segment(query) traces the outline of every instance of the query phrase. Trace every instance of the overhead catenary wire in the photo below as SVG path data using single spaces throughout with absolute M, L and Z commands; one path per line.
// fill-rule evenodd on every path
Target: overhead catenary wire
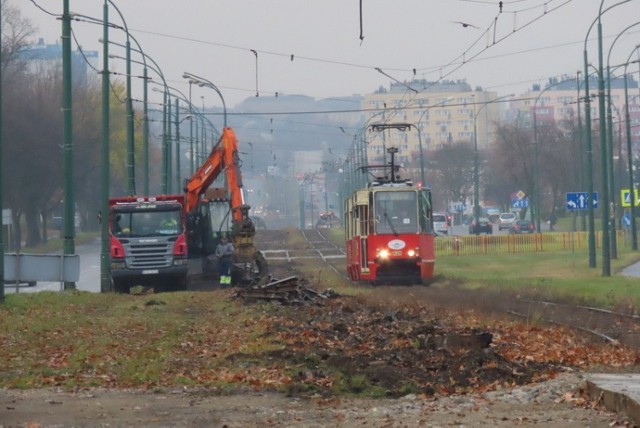
M 392 71 L 406 72 L 423 71 L 427 73 L 434 72 L 438 72 L 438 79 L 431 83 L 434 84 L 450 75 L 461 68 L 465 64 L 485 59 L 477 57 L 488 49 L 486 48 L 469 58 L 468 53 L 474 46 L 473 44 L 455 59 L 443 65 L 433 67 L 421 68 L 412 67 L 408 68 L 384 67 L 385 70 Z M 571 2 L 573 0 L 548 0 L 543 2 L 539 2 L 534 5 L 516 10 L 506 10 L 502 13 L 516 13 L 529 10 L 538 9 L 542 9 L 542 13 L 534 19 L 525 23 L 501 39 L 496 41 L 496 44 L 507 37 L 520 30 L 564 5 Z M 156 32 L 133 29 L 130 31 L 157 35 L 174 39 L 178 39 L 228 48 L 247 50 L 248 48 L 228 44 L 205 41 L 187 37 L 183 37 Z M 374 66 L 351 63 L 340 61 L 333 61 L 329 59 L 315 58 L 295 54 L 298 60 L 315 61 L 347 66 L 354 67 L 374 69 Z M 291 61 L 294 56 L 292 53 L 280 53 L 266 50 L 248 49 L 261 54 L 282 56 Z M 241 88 L 220 85 L 221 88 L 240 91 L 250 92 L 250 90 Z M 49 12 L 37 4 L 35 0 L 30 1 L 39 8 L 53 16 L 57 16 Z M 521 3 L 518 1 L 504 2 L 506 6 L 512 6 Z M 283 93 L 283 91 L 262 91 L 270 94 Z M 557 6 L 552 5 L 558 1 L 563 1 L 563 3 Z M 485 4 L 491 4 L 495 7 L 496 3 L 492 1 Z M 448 67 L 455 67 L 448 71 Z M 519 51 L 512 54 L 520 53 Z
M 384 70 L 410 73 L 414 76 L 417 71 L 428 74 L 433 73 L 438 73 L 438 78 L 431 81 L 425 89 L 448 77 L 466 64 L 535 51 L 551 47 L 529 49 L 500 55 L 488 56 L 482 56 L 491 46 L 487 46 L 478 52 L 472 52 L 473 48 L 480 42 L 476 40 L 460 55 L 447 63 L 442 65 L 419 68 L 415 67 L 408 68 L 384 67 Z M 504 2 L 505 7 L 502 13 L 510 13 L 514 14 L 525 11 L 540 9 L 542 12 L 532 19 L 515 28 L 514 31 L 495 41 L 494 45 L 535 22 L 574 0 L 549 0 L 515 10 L 509 10 L 509 8 L 524 3 L 530 4 L 532 1 L 515 1 Z M 258 54 L 283 56 L 290 62 L 295 56 L 297 60 L 314 61 L 352 67 L 375 69 L 377 67 L 341 61 L 334 61 L 330 59 L 316 58 L 289 53 L 282 53 L 266 50 L 248 49 L 255 52 L 257 61 Z M 130 29 L 132 31 L 199 43 L 233 49 L 247 50 L 248 48 L 239 46 L 196 39 L 197 38 L 184 37 L 162 33 L 135 29 Z M 254 90 L 220 85 L 221 88 L 231 90 L 249 92 Z M 58 16 L 41 7 L 35 0 L 30 0 L 36 7 L 53 16 Z M 283 91 L 264 91 L 259 91 L 271 95 L 286 93 Z M 483 2 L 478 0 L 478 3 L 496 6 L 496 1 Z M 258 76 L 256 63 L 256 94 L 258 94 L 257 86 Z M 492 19 L 492 23 L 488 25 L 486 29 L 491 29 L 496 19 Z M 564 46 L 568 44 L 556 44 L 550 47 Z M 510 85 L 506 83 L 500 86 Z M 409 104 L 410 100 L 405 101 Z

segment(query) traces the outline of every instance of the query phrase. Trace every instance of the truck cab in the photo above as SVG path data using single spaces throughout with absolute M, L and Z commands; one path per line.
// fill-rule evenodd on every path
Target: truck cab
M 139 285 L 152 288 L 156 291 L 165 291 L 186 290 L 188 273 L 187 246 L 183 208 L 185 198 L 181 195 L 152 197 L 127 197 L 110 199 L 109 225 L 110 231 L 111 279 L 113 291 L 127 293 L 132 286 Z

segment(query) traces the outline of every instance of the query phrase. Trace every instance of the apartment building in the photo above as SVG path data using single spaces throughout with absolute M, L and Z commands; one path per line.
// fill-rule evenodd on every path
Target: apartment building
M 500 96 L 495 92 L 472 87 L 465 81 L 443 81 L 433 82 L 417 79 L 409 82 L 391 82 L 389 89 L 382 87 L 376 91 L 363 97 L 362 108 L 368 116 L 363 130 L 367 148 L 367 158 L 371 164 L 381 162 L 385 159 L 385 150 L 390 147 L 396 147 L 399 151 L 397 157 L 398 162 L 406 164 L 420 158 L 421 146 L 424 154 L 434 150 L 441 146 L 455 142 L 465 142 L 474 143 L 474 127 L 477 133 L 477 142 L 479 150 L 491 146 L 495 139 L 493 126 L 500 116 L 503 104 L 490 102 Z
M 533 85 L 531 89 L 519 95 L 513 99 L 507 120 L 518 120 L 526 124 L 533 124 L 535 110 L 535 119 L 538 123 L 553 120 L 562 128 L 565 124 L 570 123 L 577 124 L 579 118 L 584 127 L 586 114 L 584 78 L 579 80 L 574 76 L 567 76 L 560 79 L 551 79 L 545 86 Z M 626 143 L 626 103 L 623 77 L 617 77 L 611 80 L 611 93 L 612 106 L 611 110 L 613 129 L 616 141 L 621 140 Z M 638 89 L 638 83 L 632 75 L 628 75 L 627 86 L 627 93 L 629 100 L 630 134 L 635 153 L 640 149 L 640 93 Z M 589 82 L 589 92 L 591 97 L 590 110 L 592 129 L 598 129 L 600 112 L 599 108 L 598 91 L 598 81 L 596 76 L 591 76 Z M 607 116 L 607 103 L 605 98 L 605 117 Z M 605 88 L 605 97 L 609 95 Z

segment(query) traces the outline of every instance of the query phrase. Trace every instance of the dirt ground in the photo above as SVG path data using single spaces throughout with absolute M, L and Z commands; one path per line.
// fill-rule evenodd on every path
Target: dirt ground
M 359 426 L 382 427 L 440 427 L 455 426 L 476 427 L 480 426 L 495 427 L 529 426 L 544 427 L 595 427 L 634 426 L 625 419 L 600 409 L 581 399 L 577 389 L 583 380 L 576 374 L 564 374 L 551 381 L 492 393 L 426 399 L 412 394 L 398 399 L 356 399 L 294 398 L 268 393 L 264 394 L 250 393 L 226 396 L 211 396 L 205 391 L 193 391 L 178 390 L 152 393 L 129 391 L 95 390 L 70 393 L 50 390 L 0 391 L 0 426 L 5 427 L 260 427 L 268 426 L 279 427 L 352 427 Z
M 377 304 L 339 298 L 327 305 L 274 310 L 275 333 L 291 339 L 285 352 L 272 357 L 298 362 L 302 357 L 323 359 L 325 368 L 338 367 L 384 387 L 391 398 L 378 399 L 358 398 L 337 398 L 322 387 L 329 377 L 315 371 L 302 372 L 292 384 L 288 394 L 250 391 L 246 388 L 224 393 L 197 388 L 157 388 L 153 391 L 92 389 L 70 392 L 52 389 L 20 390 L 0 390 L 0 427 L 290 427 L 344 427 L 361 426 L 384 427 L 414 427 L 478 426 L 497 427 L 529 426 L 544 427 L 594 427 L 635 426 L 625 418 L 607 411 L 587 399 L 581 391 L 586 373 L 553 364 L 527 364 L 506 358 L 499 353 L 500 340 L 490 348 L 465 342 L 462 351 L 454 343 L 434 345 L 429 339 L 445 333 L 451 337 L 470 330 L 453 330 L 448 327 L 424 323 L 424 319 L 406 307 L 403 299 L 391 302 L 392 311 L 381 312 Z M 422 301 L 424 293 L 434 299 L 434 311 L 444 313 L 447 309 L 435 302 L 448 296 L 455 301 L 455 291 L 444 292 L 417 288 L 405 299 Z M 236 355 L 228 364 L 245 365 L 251 356 Z M 458 308 L 479 300 L 490 302 L 492 298 L 457 301 Z M 407 393 L 401 387 L 410 380 L 415 387 Z M 402 345 L 408 340 L 413 342 L 416 337 L 424 340 L 413 346 Z M 381 299 L 389 301 L 385 288 L 380 288 Z M 527 347 L 522 343 L 514 343 L 513 347 Z M 366 349 L 353 353 L 349 351 L 357 348 Z M 306 388 L 310 383 L 318 387 L 313 389 Z
M 283 361 L 314 361 L 325 370 L 337 368 L 368 385 L 374 384 L 387 391 L 386 398 L 336 398 L 328 384 L 332 378 L 321 370 L 301 370 L 286 394 L 240 388 L 224 392 L 195 388 L 156 388 L 152 391 L 133 390 L 85 389 L 72 392 L 54 389 L 0 390 L 0 427 L 327 427 L 418 427 L 504 427 L 525 426 L 548 427 L 596 427 L 635 426 L 630 420 L 608 411 L 586 398 L 582 390 L 588 373 L 578 367 L 520 357 L 533 353 L 536 340 L 520 339 L 498 322 L 509 297 L 478 291 L 460 290 L 451 283 L 444 287 L 378 287 L 369 299 L 338 298 L 323 305 L 302 306 L 296 309 L 274 307 L 272 316 L 274 321 L 270 334 L 287 343 L 286 349 L 268 356 Z M 538 342 L 548 342 L 548 349 L 539 352 L 563 352 L 562 337 L 550 337 L 548 331 L 540 330 Z M 488 331 L 470 327 L 473 316 L 482 319 L 481 324 L 496 317 L 495 327 Z M 237 355 L 229 359 L 230 366 L 251 367 L 252 355 Z M 609 348 L 603 344 L 589 349 L 593 355 L 607 355 Z M 223 298 L 228 298 L 230 291 L 211 289 Z M 349 385 L 354 394 L 358 394 L 358 384 L 353 379 Z M 463 327 L 456 327 L 456 322 L 466 317 Z M 571 336 L 570 343 L 580 340 Z

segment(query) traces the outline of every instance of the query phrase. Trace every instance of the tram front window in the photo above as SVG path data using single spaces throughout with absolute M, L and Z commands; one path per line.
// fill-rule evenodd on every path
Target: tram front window
M 375 193 L 374 203 L 375 207 L 376 233 L 390 233 L 394 234 L 405 233 L 418 233 L 417 210 L 416 193 L 407 191 L 398 191 L 388 192 L 380 191 Z

